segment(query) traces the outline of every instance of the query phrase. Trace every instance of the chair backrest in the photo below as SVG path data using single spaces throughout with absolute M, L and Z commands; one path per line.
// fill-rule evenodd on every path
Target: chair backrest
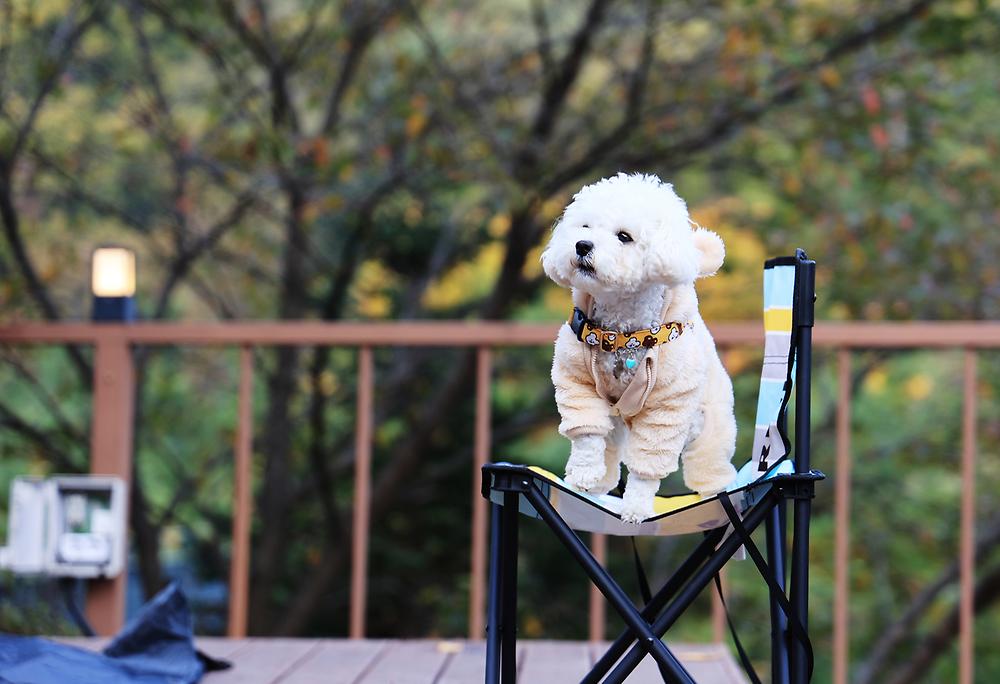
M 768 475 L 789 454 L 790 444 L 786 429 L 787 406 L 793 392 L 796 342 L 795 335 L 794 309 L 798 258 L 794 257 L 779 257 L 767 261 L 764 266 L 763 287 L 763 317 L 765 333 L 763 364 L 758 394 L 751 459 L 740 469 L 737 486 L 744 486 Z

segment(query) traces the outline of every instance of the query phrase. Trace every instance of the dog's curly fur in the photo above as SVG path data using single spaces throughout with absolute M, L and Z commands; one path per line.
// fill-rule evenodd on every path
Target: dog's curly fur
M 560 432 L 572 442 L 565 480 L 580 491 L 605 493 L 617 485 L 622 462 L 629 468 L 629 478 L 624 495 L 622 519 L 635 523 L 653 515 L 653 502 L 660 480 L 676 470 L 683 456 L 685 485 L 705 496 L 723 490 L 736 476 L 730 463 L 735 447 L 736 428 L 731 384 L 698 311 L 694 280 L 715 273 L 722 265 L 725 247 L 717 234 L 692 225 L 684 201 L 655 175 L 620 174 L 585 187 L 576 194 L 556 226 L 541 259 L 546 274 L 559 285 L 572 289 L 574 301 L 603 329 L 634 331 L 673 321 L 691 324 L 677 340 L 648 349 L 636 350 L 637 366 L 628 368 L 617 356 L 581 343 L 567 326 L 563 326 L 556 341 L 552 375 L 561 419 Z M 635 412 L 619 401 L 637 373 L 646 376 L 647 385 Z

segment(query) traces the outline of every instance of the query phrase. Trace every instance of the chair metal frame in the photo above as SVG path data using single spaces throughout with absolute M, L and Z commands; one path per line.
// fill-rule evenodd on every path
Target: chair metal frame
M 623 682 L 647 654 L 654 658 L 666 683 L 694 684 L 694 680 L 664 642 L 663 636 L 737 551 L 745 545 L 770 589 L 771 655 L 771 681 L 776 684 L 808 684 L 811 674 L 812 656 L 806 635 L 808 611 L 808 539 L 814 484 L 825 475 L 810 468 L 811 333 L 814 322 L 815 262 L 808 259 L 802 250 L 797 250 L 793 324 L 795 337 L 795 399 L 794 472 L 760 480 L 747 488 L 752 502 L 741 518 L 733 511 L 726 494 L 723 502 L 732 523 L 706 532 L 702 541 L 644 607 L 638 609 L 610 574 L 599 563 L 573 529 L 561 517 L 538 485 L 538 475 L 524 466 L 500 463 L 483 466 L 482 493 L 488 500 L 495 491 L 504 503 L 491 503 L 491 545 L 488 600 L 486 684 L 511 684 L 516 681 L 516 646 L 518 519 L 521 507 L 531 507 L 550 528 L 626 623 L 626 628 L 582 680 L 586 684 Z M 790 591 L 786 592 L 786 511 L 791 501 L 793 535 L 790 559 Z M 766 562 L 749 536 L 763 524 L 766 530 Z

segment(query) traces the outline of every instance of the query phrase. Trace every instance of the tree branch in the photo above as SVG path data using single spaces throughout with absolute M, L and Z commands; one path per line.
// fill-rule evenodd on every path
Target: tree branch
M 544 143 L 550 136 L 568 95 L 578 76 L 592 44 L 593 39 L 604 18 L 610 0 L 592 0 L 583 20 L 572 38 L 568 52 L 561 61 L 557 72 L 545 83 L 540 104 L 528 134 L 515 160 L 515 176 L 525 185 L 529 184 L 534 174 L 539 157 L 539 151 Z
M 0 426 L 17 432 L 34 444 L 52 463 L 56 471 L 70 473 L 79 472 L 80 468 L 66 453 L 56 447 L 50 434 L 43 431 L 28 423 L 5 404 L 0 403 Z
M 175 288 L 188 273 L 199 258 L 214 247 L 228 231 L 236 227 L 255 202 L 256 188 L 251 188 L 240 194 L 227 213 L 208 229 L 204 234 L 191 244 L 183 246 L 173 261 L 157 297 L 153 315 L 153 319 L 160 319 L 165 315 L 170 298 Z
M 651 67 L 655 53 L 655 35 L 659 3 L 647 1 L 647 10 L 643 42 L 638 61 L 629 79 L 626 100 L 626 106 L 621 121 L 607 134 L 594 143 L 580 158 L 576 163 L 557 173 L 543 183 L 541 193 L 547 195 L 554 193 L 568 182 L 582 175 L 619 146 L 626 141 L 640 120 Z
M 384 8 L 374 11 L 359 6 L 347 37 L 347 50 L 342 61 L 325 107 L 325 111 L 319 133 L 326 136 L 332 135 L 340 120 L 342 105 L 346 93 L 356 74 L 364 54 L 377 34 L 378 27 L 389 14 Z
M 0 172 L 4 173 L 0 179 L 0 183 L 8 182 L 19 155 L 33 129 L 36 118 L 48 96 L 55 87 L 63 73 L 78 43 L 87 30 L 93 26 L 100 16 L 100 4 L 95 2 L 88 13 L 76 24 L 72 23 L 78 10 L 79 3 L 68 12 L 62 23 L 57 29 L 49 50 L 51 60 L 46 69 L 38 91 L 24 120 L 19 127 L 10 150 L 5 154 L 0 149 L 0 158 L 3 162 L 0 166 Z
M 939 595 L 958 580 L 960 569 L 956 558 L 939 576 L 920 591 L 903 612 L 888 628 L 881 631 L 881 635 L 870 651 L 865 661 L 859 666 L 856 677 L 859 684 L 872 684 L 886 680 L 882 674 L 893 656 L 898 654 L 907 641 L 911 641 L 920 621 L 925 615 Z M 974 554 L 981 559 L 1000 542 L 1000 516 L 995 516 L 985 527 L 976 542 Z
M 217 45 L 213 37 L 200 26 L 182 18 L 182 12 L 170 5 L 164 5 L 158 0 L 138 0 L 146 10 L 159 19 L 164 26 L 186 40 L 204 55 L 216 74 L 222 93 L 230 96 L 229 101 L 235 103 L 232 111 L 241 115 L 252 115 L 256 112 L 245 105 L 245 100 L 249 99 L 249 94 L 258 94 L 264 92 L 246 77 L 246 70 L 250 65 L 231 64 L 233 50 Z M 243 95 L 236 96 L 237 90 L 246 87 Z
M 22 238 L 19 216 L 13 198 L 13 178 L 18 159 L 30 135 L 43 104 L 58 82 L 82 36 L 94 25 L 99 17 L 100 5 L 96 3 L 78 23 L 72 24 L 77 12 L 76 7 L 70 11 L 57 30 L 50 48 L 50 54 L 54 54 L 26 117 L 19 126 L 9 150 L 0 149 L 0 222 L 20 273 L 26 283 L 29 294 L 48 320 L 59 320 L 60 313 L 36 270 Z M 90 367 L 77 346 L 68 345 L 66 349 L 83 385 L 89 387 L 92 379 Z
M 531 0 L 531 12 L 533 24 L 538 37 L 536 50 L 541 61 L 543 78 L 547 81 L 551 79 L 555 68 L 554 59 L 552 52 L 550 28 L 542 0 Z
M 81 444 L 89 444 L 89 432 L 87 428 L 82 429 L 73 424 L 63 411 L 58 401 L 47 391 L 42 383 L 34 373 L 19 359 L 12 354 L 3 354 L 3 360 L 14 368 L 15 372 L 24 380 L 29 383 L 38 399 L 55 420 L 60 430 L 74 441 Z
M 654 147 L 623 157 L 623 163 L 633 168 L 646 166 L 658 160 L 668 159 L 675 165 L 694 154 L 719 144 L 741 128 L 757 121 L 773 109 L 786 105 L 800 96 L 809 78 L 823 67 L 870 44 L 883 41 L 898 34 L 926 12 L 938 0 L 918 0 L 902 10 L 880 19 L 861 29 L 847 33 L 833 42 L 820 57 L 800 68 L 789 67 L 780 71 L 771 80 L 772 93 L 764 99 L 754 102 L 741 95 L 722 106 L 723 114 L 715 117 L 700 131 L 684 139 L 660 148 Z
M 346 527 L 337 508 L 332 475 L 329 468 L 326 448 L 326 417 L 327 395 L 323 392 L 321 376 L 329 361 L 330 347 L 321 346 L 314 349 L 309 371 L 311 394 L 308 412 L 310 431 L 309 457 L 311 466 L 311 483 L 315 485 L 315 490 L 322 509 L 328 536 L 341 541 L 344 537 Z M 375 224 L 374 213 L 385 196 L 397 189 L 401 172 L 397 170 L 376 187 L 361 206 L 353 233 L 348 239 L 337 272 L 334 276 L 321 310 L 323 320 L 334 320 L 341 317 L 351 282 L 361 261 L 360 251 Z
M 584 19 L 572 39 L 569 51 L 561 62 L 556 76 L 547 82 L 539 109 L 531 129 L 532 142 L 544 140 L 548 137 L 572 87 L 575 82 L 598 29 L 604 18 L 610 0 L 592 0 Z
M 60 320 L 60 314 L 46 287 L 39 277 L 23 241 L 19 224 L 19 217 L 11 195 L 10 176 L 0 168 L 0 220 L 7 240 L 22 277 L 26 282 L 29 294 L 40 308 L 45 318 L 49 320 Z M 66 350 L 83 386 L 90 387 L 92 380 L 92 372 L 90 366 L 76 345 L 67 345 Z M 0 160 L 1 168 L 4 161 Z
M 225 22 L 234 32 L 242 44 L 247 47 L 256 60 L 268 72 L 272 98 L 272 126 L 277 128 L 286 123 L 294 134 L 299 132 L 299 116 L 289 89 L 286 63 L 278 57 L 278 50 L 253 32 L 240 15 L 236 4 L 231 0 L 216 0 L 216 6 Z
M 79 179 L 63 169 L 37 145 L 33 145 L 30 149 L 31 156 L 39 167 L 52 173 L 65 183 L 65 189 L 64 196 L 76 200 L 97 212 L 113 217 L 126 226 L 140 233 L 146 233 L 150 227 L 146 223 L 109 201 L 95 195 L 85 188 Z
M 5 86 L 7 82 L 9 59 L 13 42 L 13 8 L 11 0 L 0 0 L 0 111 L 2 109 L 5 98 Z
M 938 658 L 946 652 L 959 634 L 960 610 L 957 603 L 949 612 L 945 618 L 940 621 L 935 629 L 916 644 L 906 661 L 879 681 L 889 684 L 915 684 L 925 679 L 931 672 L 931 667 Z M 1000 564 L 980 576 L 976 583 L 974 597 L 974 614 L 978 614 L 1000 600 Z

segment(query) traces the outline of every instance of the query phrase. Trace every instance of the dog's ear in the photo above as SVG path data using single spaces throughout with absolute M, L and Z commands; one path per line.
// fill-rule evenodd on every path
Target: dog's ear
M 562 224 L 562 217 L 554 225 L 552 234 L 540 257 L 540 261 L 544 272 L 553 282 L 562 287 L 571 288 L 570 277 L 568 270 L 569 259 L 562 244 L 558 240 L 558 230 Z
M 694 244 L 698 254 L 698 277 L 703 277 L 713 275 L 721 268 L 725 257 L 725 248 L 721 237 L 715 232 L 701 228 L 695 228 L 693 236 Z

